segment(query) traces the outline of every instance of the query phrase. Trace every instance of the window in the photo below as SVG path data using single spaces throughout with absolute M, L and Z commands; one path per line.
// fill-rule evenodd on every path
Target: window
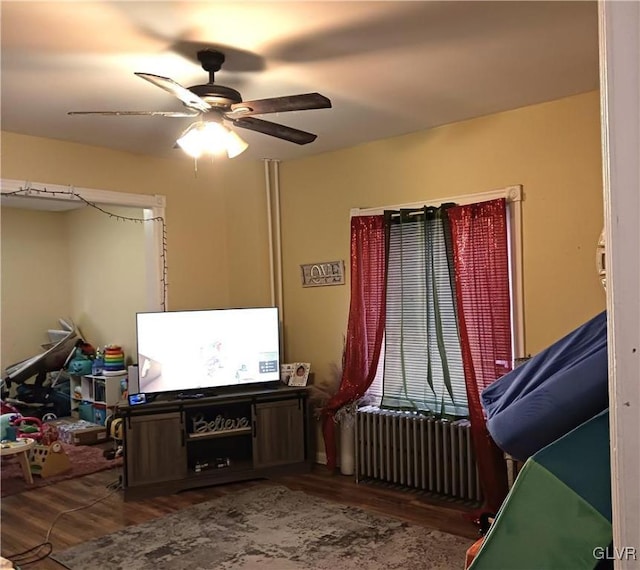
M 453 255 L 446 211 L 452 204 L 440 208 L 433 206 L 419 208 L 407 207 L 388 209 L 385 215 L 387 258 L 386 302 L 384 340 L 376 375 L 368 394 L 382 400 L 382 407 L 428 412 L 440 416 L 468 416 L 467 392 L 458 325 L 457 302 L 467 303 L 463 298 L 457 299 L 453 270 Z M 511 294 L 511 316 L 510 347 L 501 351 L 502 356 L 513 348 L 513 354 L 522 354 L 520 274 L 520 187 L 514 187 L 500 191 L 451 200 L 457 202 L 475 203 L 506 197 L 509 252 L 508 271 L 495 278 L 501 293 Z M 473 307 L 465 305 L 468 318 L 481 320 L 481 327 L 492 327 L 490 315 L 483 313 L 491 301 L 491 291 L 481 291 L 482 287 L 492 287 L 492 283 L 476 283 L 472 273 L 471 280 L 475 298 Z M 510 368 L 512 353 L 506 363 L 503 356 L 496 357 L 488 354 L 489 368 L 486 375 L 492 381 Z M 482 263 L 483 242 L 479 238 L 473 249 L 474 263 Z M 482 342 L 482 333 L 470 339 L 474 352 L 469 358 L 478 358 L 476 349 Z M 365 210 L 351 212 L 355 215 L 379 213 Z M 489 254 L 485 263 L 492 262 Z

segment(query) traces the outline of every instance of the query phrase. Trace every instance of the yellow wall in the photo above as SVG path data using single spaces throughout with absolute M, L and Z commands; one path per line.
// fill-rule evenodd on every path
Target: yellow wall
M 146 300 L 144 230 L 143 224 L 121 221 L 92 208 L 84 208 L 67 213 L 71 270 L 68 280 L 72 291 L 72 317 L 87 341 L 97 348 L 111 343 L 121 346 L 128 361 L 136 362 L 135 312 L 147 310 Z M 131 208 L 104 207 L 107 211 L 117 215 L 142 219 L 142 210 Z
M 285 360 L 311 362 L 317 378 L 329 376 L 331 364 L 339 362 L 349 303 L 349 282 L 344 286 L 301 288 L 299 264 L 340 259 L 349 260 L 349 209 L 389 205 L 480 192 L 517 184 L 524 186 L 523 219 L 526 351 L 535 353 L 604 308 L 606 300 L 595 270 L 595 248 L 603 223 L 598 92 L 594 92 L 282 164 L 280 170 L 284 279 Z M 196 178 L 191 160 L 153 158 L 57 141 L 2 133 L 2 177 L 127 192 L 166 195 L 170 309 L 269 304 L 269 263 L 263 163 L 240 160 L 209 164 L 202 160 Z
M 264 188 L 264 167 L 261 161 L 231 161 L 212 163 L 201 159 L 196 176 L 193 161 L 183 157 L 176 159 L 155 158 L 54 140 L 2 132 L 2 178 L 115 191 L 166 196 L 169 276 L 168 304 L 170 309 L 260 305 L 269 304 L 266 203 Z
M 70 319 L 77 325 L 87 341 L 96 346 L 119 344 L 124 348 L 126 356 L 135 358 L 135 313 L 146 309 L 146 288 L 144 273 L 144 227 L 140 224 L 124 223 L 88 207 L 66 212 L 49 212 L 3 207 L 1 211 L 2 221 L 2 343 L 2 367 L 43 352 L 41 343 L 48 342 L 47 329 L 60 329 L 59 318 Z M 109 207 L 110 213 L 141 218 L 141 210 Z
M 300 264 L 342 259 L 349 264 L 349 211 L 355 207 L 373 207 L 414 202 L 486 191 L 519 184 L 523 185 L 524 280 L 526 351 L 534 354 L 605 308 L 605 296 L 596 274 L 595 247 L 604 222 L 601 173 L 599 95 L 595 92 L 537 105 L 291 162 L 281 164 L 286 354 L 288 361 L 310 361 L 318 379 L 330 375 L 330 363 L 339 363 L 349 304 L 349 282 L 344 286 L 301 288 Z
M 43 352 L 41 344 L 49 341 L 46 330 L 61 328 L 57 319 L 71 316 L 71 293 L 69 285 L 70 259 L 68 249 L 68 233 L 64 214 L 60 213 L 26 210 L 3 206 L 0 217 L 1 269 L 1 369 Z
M 220 307 L 263 306 L 270 305 L 269 266 L 264 167 L 261 161 L 211 163 L 203 160 L 199 162 L 197 177 L 190 159 L 160 159 L 60 141 L 2 132 L 2 178 L 140 194 L 158 194 L 166 197 L 167 260 L 168 264 L 168 308 L 172 310 Z M 97 343 L 119 342 L 131 347 L 135 336 L 135 321 L 115 322 L 105 306 L 91 312 L 87 295 L 91 284 L 86 280 L 80 284 L 81 292 L 75 306 L 86 326 L 83 333 Z M 34 329 L 39 334 L 65 311 L 49 306 L 45 312 L 34 309 L 20 313 L 26 336 L 33 340 Z M 98 253 L 76 242 L 76 255 L 93 255 Z M 131 267 L 139 262 L 134 254 L 123 252 L 125 263 Z M 37 353 L 37 347 L 19 349 L 20 359 Z M 56 280 L 56 286 L 69 288 L 71 280 L 65 277 Z M 14 315 L 5 310 L 5 294 L 3 290 L 3 323 Z M 108 285 L 96 276 L 99 291 L 107 291 Z M 117 239 L 119 247 L 126 247 L 122 233 Z M 96 212 L 96 219 L 86 224 L 104 223 Z M 2 345 L 4 357 L 6 337 L 3 333 Z M 123 228 L 111 220 L 118 231 Z M 3 366 L 11 363 L 3 358 Z M 139 302 L 131 299 L 132 307 Z

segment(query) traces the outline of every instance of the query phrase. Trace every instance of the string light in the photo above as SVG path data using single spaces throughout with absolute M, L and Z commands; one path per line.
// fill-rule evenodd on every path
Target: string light
M 135 223 L 156 222 L 161 224 L 162 241 L 161 254 L 162 273 L 161 282 L 162 292 L 161 307 L 164 312 L 166 309 L 166 304 L 168 283 L 167 282 L 168 271 L 166 258 L 167 244 L 166 222 L 162 216 L 150 218 L 139 218 L 124 216 L 110 212 L 106 210 L 94 203 L 87 200 L 70 186 L 70 189 L 65 191 L 59 190 L 53 191 L 46 188 L 33 188 L 30 182 L 26 181 L 24 186 L 17 190 L 9 192 L 0 192 L 0 195 L 4 197 L 19 196 L 28 196 L 45 194 L 52 196 L 66 196 L 78 199 L 86 205 L 95 209 L 106 215 L 110 218 L 125 222 L 130 221 Z

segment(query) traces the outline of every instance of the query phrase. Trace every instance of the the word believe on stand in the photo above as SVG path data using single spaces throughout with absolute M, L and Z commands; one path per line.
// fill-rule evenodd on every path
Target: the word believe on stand
M 250 423 L 248 417 L 226 418 L 219 414 L 213 421 L 207 421 L 202 413 L 192 417 L 193 429 L 193 433 L 203 433 L 232 431 L 240 429 L 250 428 Z

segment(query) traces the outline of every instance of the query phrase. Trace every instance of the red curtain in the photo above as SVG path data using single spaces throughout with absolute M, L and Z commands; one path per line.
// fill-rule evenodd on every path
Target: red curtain
M 351 296 L 341 384 L 338 391 L 330 400 L 323 411 L 322 425 L 326 451 L 328 468 L 333 471 L 336 467 L 335 414 L 341 407 L 362 397 L 373 381 L 376 373 L 384 334 L 385 312 L 385 284 L 386 262 L 384 216 L 358 216 L 351 219 Z
M 454 259 L 456 292 L 462 352 L 472 434 L 486 510 L 496 513 L 508 492 L 506 465 L 503 454 L 491 437 L 486 427 L 486 419 L 480 397 L 482 390 L 511 369 L 512 353 L 506 203 L 504 199 L 455 207 L 447 210 L 451 224 Z

